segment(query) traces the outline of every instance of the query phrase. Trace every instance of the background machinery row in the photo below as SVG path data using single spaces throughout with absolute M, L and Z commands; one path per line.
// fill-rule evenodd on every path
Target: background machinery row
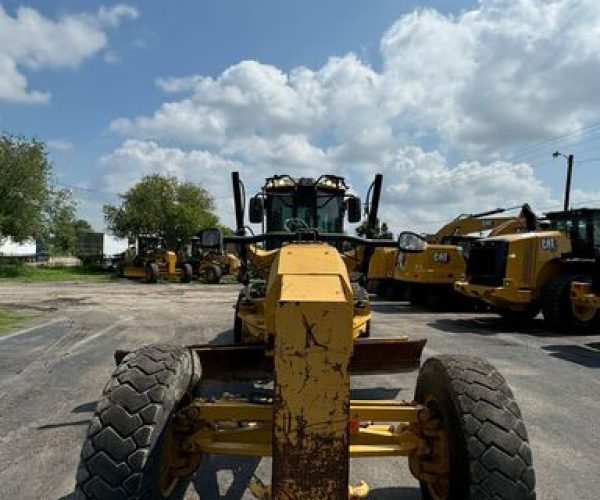
M 600 209 L 588 208 L 565 210 L 548 213 L 539 221 L 528 205 L 524 205 L 519 215 L 513 218 L 488 218 L 504 211 L 500 209 L 479 214 L 460 216 L 431 236 L 422 236 L 427 243 L 426 251 L 418 254 L 411 254 L 393 249 L 377 249 L 369 270 L 370 288 L 386 299 L 402 298 L 416 305 L 436 309 L 454 307 L 491 308 L 509 322 L 522 323 L 532 319 L 542 312 L 545 323 L 552 329 L 567 330 L 573 332 L 600 330 Z

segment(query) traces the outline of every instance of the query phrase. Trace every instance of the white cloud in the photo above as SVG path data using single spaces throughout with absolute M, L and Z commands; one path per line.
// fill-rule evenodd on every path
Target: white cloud
M 221 166 L 209 180 L 221 194 L 228 191 L 227 161 L 236 162 L 249 174 L 251 191 L 259 186 L 266 175 L 285 172 L 297 175 L 316 175 L 327 172 L 348 176 L 356 192 L 364 192 L 374 172 L 384 172 L 386 186 L 383 215 L 396 229 L 411 227 L 435 228 L 436 224 L 457 214 L 528 202 L 543 209 L 559 203 L 528 164 L 493 161 L 517 146 L 579 129 L 600 111 L 600 98 L 596 87 L 600 77 L 600 4 L 591 0 L 483 0 L 473 9 L 457 15 L 445 15 L 429 9 L 416 10 L 398 19 L 382 36 L 380 44 L 382 67 L 377 70 L 354 54 L 331 58 L 320 68 L 295 67 L 288 72 L 256 61 L 240 61 L 216 76 L 192 75 L 157 79 L 156 83 L 168 96 L 168 101 L 146 116 L 120 117 L 109 124 L 112 131 L 137 140 L 124 142 L 138 150 L 150 147 L 142 157 L 160 158 L 167 151 L 179 158 L 207 157 Z M 175 162 L 184 176 L 188 168 L 196 172 L 198 159 Z M 480 160 L 451 162 L 447 158 L 474 158 Z M 153 168 L 164 171 L 157 160 Z M 147 161 L 136 156 L 139 166 Z
M 237 170 L 247 174 L 246 166 L 241 163 L 201 150 L 184 151 L 177 148 L 168 148 L 162 147 L 151 141 L 143 141 L 131 139 L 126 141 L 117 149 L 110 154 L 101 158 L 101 163 L 105 171 L 103 178 L 104 189 L 110 192 L 123 193 L 144 176 L 156 173 L 175 176 L 180 179 L 199 183 L 212 194 L 215 200 L 220 213 L 225 214 L 232 212 L 230 185 L 230 171 Z
M 600 6 L 593 0 L 483 0 L 476 8 L 456 16 L 443 15 L 433 10 L 417 10 L 398 19 L 381 38 L 382 71 L 377 72 L 353 54 L 332 58 L 318 70 L 299 67 L 285 73 L 275 67 L 252 61 L 243 61 L 229 68 L 216 78 L 200 75 L 160 79 L 156 82 L 165 92 L 189 94 L 181 100 L 165 103 L 151 116 L 117 119 L 111 126 L 112 130 L 131 136 L 166 140 L 188 144 L 222 144 L 228 137 L 252 135 L 305 134 L 314 136 L 326 130 L 339 142 L 353 142 L 375 128 L 386 136 L 406 134 L 435 133 L 448 146 L 463 151 L 494 153 L 519 143 L 576 130 L 600 110 L 596 83 L 600 78 Z
M 0 101 L 25 102 L 35 103 L 49 101 L 50 93 L 28 89 L 28 81 L 22 70 L 38 70 L 46 68 L 74 68 L 104 49 L 108 44 L 106 28 L 116 26 L 124 19 L 134 19 L 138 12 L 130 6 L 120 5 L 111 8 L 101 7 L 96 14 L 72 14 L 53 19 L 44 16 L 34 9 L 27 7 L 19 7 L 13 18 L 0 4 Z
M 242 153 L 244 161 L 238 161 L 204 150 L 163 147 L 152 141 L 128 140 L 112 153 L 100 159 L 105 171 L 103 178 L 105 191 L 124 192 L 143 176 L 155 173 L 170 175 L 202 184 L 215 198 L 220 216 L 224 222 L 233 225 L 233 209 L 231 195 L 230 171 L 239 170 L 246 184 L 248 196 L 259 190 L 265 177 L 278 173 L 286 173 L 297 176 L 317 176 L 323 173 L 335 173 L 346 176 L 355 193 L 364 194 L 375 171 L 384 173 L 384 189 L 381 212 L 383 218 L 396 231 L 403 229 L 433 230 L 443 221 L 461 213 L 518 205 L 525 202 L 546 208 L 552 202 L 549 190 L 536 179 L 529 165 L 498 162 L 483 164 L 472 162 L 451 166 L 439 152 L 426 152 L 417 147 L 402 148 L 376 168 L 346 167 L 328 156 L 326 152 L 311 149 L 307 144 L 293 137 L 289 137 L 282 143 L 272 143 L 255 137 L 250 144 L 240 145 L 236 150 L 239 155 L 245 145 L 252 153 Z M 289 157 L 293 162 L 281 165 Z

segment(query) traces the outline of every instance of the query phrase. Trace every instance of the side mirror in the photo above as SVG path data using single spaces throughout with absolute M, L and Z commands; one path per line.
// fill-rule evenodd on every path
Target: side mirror
M 415 233 L 406 231 L 401 233 L 398 238 L 398 250 L 402 252 L 411 253 L 417 253 L 425 251 L 427 247 L 427 243 L 425 239 L 421 236 Z
M 259 196 L 255 196 L 250 199 L 249 214 L 249 219 L 251 223 L 263 223 L 263 218 L 264 212 L 263 199 Z
M 223 238 L 221 230 L 217 228 L 211 228 L 203 230 L 198 233 L 199 243 L 201 248 L 212 249 L 222 249 L 222 240 Z
M 361 213 L 361 203 L 360 198 L 354 196 L 350 196 L 346 202 L 348 217 L 348 221 L 351 223 L 357 223 L 361 221 L 362 214 Z

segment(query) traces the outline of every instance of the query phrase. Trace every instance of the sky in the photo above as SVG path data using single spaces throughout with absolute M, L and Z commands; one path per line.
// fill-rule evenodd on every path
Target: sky
M 363 197 L 375 173 L 384 174 L 381 217 L 394 230 L 432 231 L 459 214 L 530 203 L 539 213 L 562 208 L 566 158 L 552 158 L 552 151 L 575 155 L 572 200 L 574 207 L 600 204 L 600 3 L 593 0 L 492 0 L 444 2 L 317 0 L 292 1 L 264 0 L 99 3 L 86 0 L 0 1 L 0 131 L 46 140 L 58 184 L 71 187 L 81 216 L 103 230 L 102 205 L 113 202 L 144 175 L 162 173 L 202 184 L 213 196 L 222 222 L 234 225 L 229 171 L 239 170 L 249 193 L 257 192 L 268 175 L 317 176 L 325 172 L 345 176 L 353 191 Z

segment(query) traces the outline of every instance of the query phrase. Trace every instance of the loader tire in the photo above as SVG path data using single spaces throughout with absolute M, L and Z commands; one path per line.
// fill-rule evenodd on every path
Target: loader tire
M 482 359 L 466 356 L 443 355 L 428 359 L 420 370 L 415 393 L 415 400 L 425 405 L 438 418 L 448 440 L 449 471 L 445 478 L 447 482 L 444 491 L 437 491 L 432 484 L 421 481 L 423 499 L 443 498 L 447 500 L 535 500 L 535 478 L 527 432 L 518 406 L 511 391 L 504 378 L 492 365 Z
M 150 263 L 146 265 L 146 281 L 149 283 L 158 283 L 158 282 L 160 278 L 160 270 L 157 263 L 153 262 Z
M 569 275 L 567 276 L 560 276 L 550 279 L 543 289 L 543 312 L 544 320 L 549 328 L 556 330 L 565 330 L 569 333 L 575 334 L 596 332 L 600 330 L 600 315 L 597 310 L 591 309 L 588 311 L 578 308 L 572 304 L 570 296 L 571 283 L 575 281 L 591 282 L 591 278 L 584 275 Z
M 207 267 L 205 271 L 205 281 L 210 284 L 219 284 L 222 274 L 220 267 L 215 265 L 210 265 L 212 266 Z
M 181 274 L 181 282 L 184 283 L 189 283 L 192 281 L 193 277 L 193 269 L 191 265 L 192 264 L 186 263 L 182 265 Z
M 87 432 L 77 472 L 75 495 L 77 499 L 112 500 L 122 499 L 141 500 L 171 500 L 183 498 L 191 477 L 182 477 L 161 485 L 161 452 L 171 415 L 186 396 L 190 388 L 193 370 L 191 354 L 187 349 L 166 345 L 153 345 L 144 347 L 127 355 L 115 370 L 110 381 L 106 385 Z

